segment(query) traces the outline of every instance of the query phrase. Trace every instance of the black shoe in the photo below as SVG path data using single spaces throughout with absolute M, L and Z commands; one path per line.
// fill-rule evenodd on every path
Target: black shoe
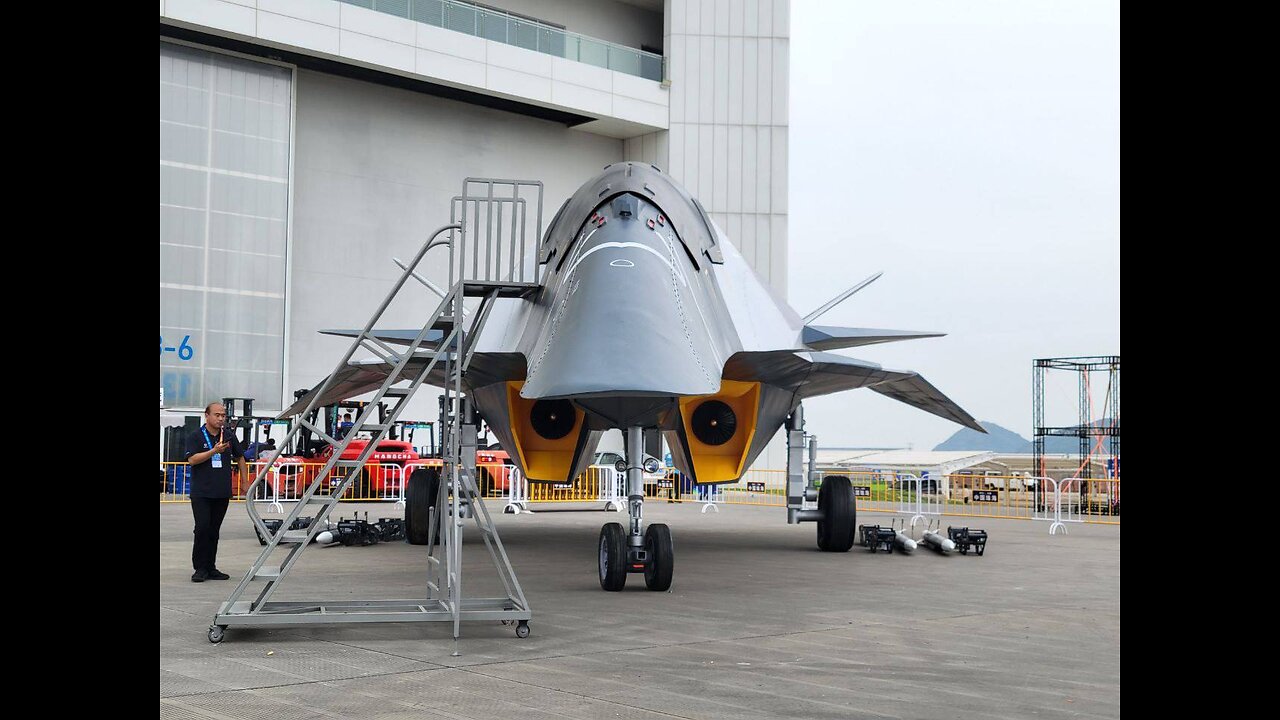
M 215 568 L 207 572 L 207 578 L 211 580 L 225 580 L 230 579 L 230 576 L 220 571 Z
M 191 577 L 191 582 L 203 582 L 209 578 L 209 574 L 203 570 L 196 570 Z

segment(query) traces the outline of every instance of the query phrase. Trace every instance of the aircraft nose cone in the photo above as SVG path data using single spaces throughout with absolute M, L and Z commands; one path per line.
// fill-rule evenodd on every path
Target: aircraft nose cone
M 709 333 L 719 319 L 705 315 L 713 310 L 693 267 L 678 240 L 652 231 L 641 218 L 614 218 L 582 240 L 562 265 L 558 291 L 553 295 L 552 310 L 536 344 L 521 395 L 530 398 L 606 395 L 698 395 L 718 392 L 724 359 L 718 356 Z

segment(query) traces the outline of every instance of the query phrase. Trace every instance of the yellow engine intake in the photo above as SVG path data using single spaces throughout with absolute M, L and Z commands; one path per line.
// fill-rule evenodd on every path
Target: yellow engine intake
M 519 394 L 523 381 L 508 381 L 506 389 L 511 430 L 526 478 L 532 481 L 566 482 L 573 468 L 575 451 L 583 428 L 585 413 L 567 400 L 534 400 L 522 398 Z
M 723 380 L 720 392 L 714 395 L 685 397 L 680 399 L 680 410 L 689 453 L 694 466 L 694 472 L 699 483 L 730 482 L 741 477 L 756 428 L 761 383 Z

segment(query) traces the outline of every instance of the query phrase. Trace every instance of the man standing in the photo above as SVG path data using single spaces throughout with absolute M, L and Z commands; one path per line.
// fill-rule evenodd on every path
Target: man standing
M 231 460 L 238 460 L 241 479 L 249 477 L 244 455 L 234 434 L 225 432 L 226 411 L 224 405 L 215 402 L 208 405 L 204 412 L 205 424 L 187 437 L 186 452 L 187 461 L 191 467 L 191 482 L 190 499 L 195 523 L 192 561 L 195 571 L 191 578 L 192 582 L 202 582 L 207 579 L 224 580 L 230 577 L 216 568 L 216 558 L 220 527 L 225 516 L 232 493 L 231 480 Z

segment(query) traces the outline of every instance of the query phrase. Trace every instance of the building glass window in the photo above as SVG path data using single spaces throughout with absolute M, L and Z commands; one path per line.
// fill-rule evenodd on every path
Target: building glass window
M 160 377 L 167 405 L 177 408 L 203 408 L 207 402 L 228 396 L 256 398 L 255 410 L 279 410 L 283 396 L 284 324 L 289 175 L 292 69 L 169 43 L 160 43 Z

